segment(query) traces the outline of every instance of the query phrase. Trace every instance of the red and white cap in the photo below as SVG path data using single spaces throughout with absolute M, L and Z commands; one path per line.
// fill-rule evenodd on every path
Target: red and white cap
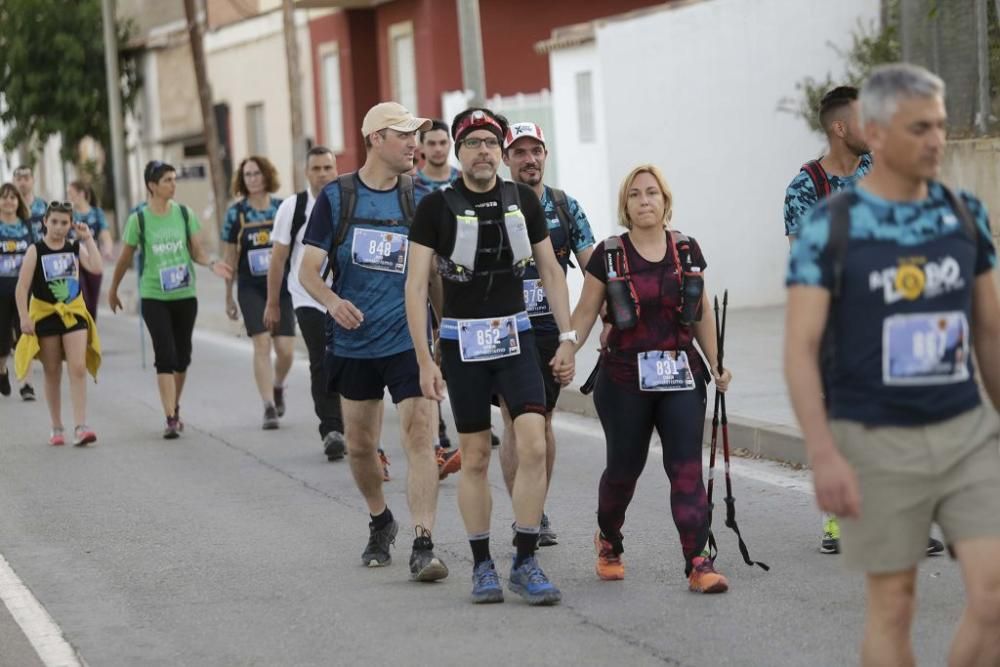
M 510 125 L 505 137 L 504 144 L 504 150 L 506 150 L 518 140 L 522 138 L 529 137 L 535 139 L 544 145 L 545 141 L 544 135 L 541 128 L 537 124 L 530 122 L 518 122 Z

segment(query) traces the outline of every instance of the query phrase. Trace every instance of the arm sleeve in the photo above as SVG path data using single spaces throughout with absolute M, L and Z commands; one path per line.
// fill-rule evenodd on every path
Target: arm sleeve
M 186 207 L 188 212 L 188 223 L 191 235 L 193 235 L 197 233 L 201 230 L 202 226 L 199 219 L 191 207 Z
M 274 225 L 272 231 L 272 240 L 279 243 L 290 246 L 292 244 L 291 233 L 292 218 L 294 213 L 297 195 L 294 195 L 284 200 L 278 208 L 274 221 Z
M 333 237 L 335 229 L 334 224 L 334 209 L 329 197 L 330 188 L 328 187 L 318 196 L 308 220 L 303 240 L 304 244 L 318 247 L 328 252 L 332 249 Z
M 439 238 L 437 221 L 442 217 L 442 207 L 444 203 L 443 195 L 436 191 L 432 191 L 422 198 L 417 207 L 409 235 L 409 241 L 438 251 Z
M 124 229 L 122 233 L 122 241 L 126 244 L 133 247 L 138 246 L 139 240 L 139 235 L 137 214 L 133 213 L 127 218 Z
M 578 201 L 571 197 L 567 197 L 568 206 L 574 223 L 570 230 L 571 237 L 570 242 L 574 252 L 578 253 L 589 248 L 594 245 L 595 239 L 588 219 L 583 209 L 580 205 Z
M 801 222 L 810 210 L 816 205 L 818 198 L 814 187 L 808 175 L 804 172 L 800 172 L 791 182 L 786 190 L 786 194 L 784 202 L 784 213 L 785 235 L 799 235 Z
M 692 263 L 702 271 L 705 271 L 707 264 L 699 244 L 693 237 L 688 237 L 691 245 L 691 255 Z
M 832 291 L 833 284 L 831 259 L 826 251 L 829 236 L 830 220 L 825 202 L 807 215 L 792 246 L 789 256 L 786 286 L 791 287 L 797 285 L 823 287 Z
M 607 284 L 607 277 L 605 263 L 604 243 L 602 240 L 595 248 L 586 267 L 586 272 L 592 275 L 603 283 Z
M 959 194 L 976 223 L 979 233 L 977 237 L 977 248 L 975 270 L 977 276 L 993 269 L 997 262 L 995 246 L 993 242 L 988 212 L 984 204 L 974 196 L 966 192 L 960 192 Z
M 527 186 L 518 184 L 521 208 L 526 221 L 530 243 L 534 245 L 548 238 L 548 222 L 538 198 L 534 191 Z
M 232 243 L 236 243 L 239 231 L 238 214 L 239 204 L 233 204 L 227 211 L 220 237 L 223 242 Z

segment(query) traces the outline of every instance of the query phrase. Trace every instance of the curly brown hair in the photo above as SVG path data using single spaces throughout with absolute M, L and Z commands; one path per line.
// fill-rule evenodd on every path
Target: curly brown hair
M 254 155 L 243 158 L 238 167 L 234 172 L 231 187 L 232 196 L 237 197 L 245 197 L 249 196 L 249 192 L 246 186 L 243 175 L 243 169 L 248 162 L 254 162 L 258 167 L 263 175 L 265 187 L 265 191 L 274 194 L 280 187 L 280 183 L 277 171 L 274 165 L 266 157 Z
M 17 188 L 13 183 L 7 182 L 0 185 L 0 197 L 4 197 L 8 194 L 12 194 L 17 198 L 18 204 L 16 214 L 16 216 L 24 222 L 28 220 L 30 216 L 30 212 L 25 202 Z

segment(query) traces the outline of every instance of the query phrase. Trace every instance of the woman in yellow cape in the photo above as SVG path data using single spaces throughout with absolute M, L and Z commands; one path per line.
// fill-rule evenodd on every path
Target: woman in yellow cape
M 31 360 L 38 357 L 44 368 L 46 398 L 52 423 L 50 445 L 66 444 L 61 416 L 61 381 L 63 359 L 67 364 L 75 425 L 73 445 L 86 446 L 96 441 L 96 434 L 86 423 L 86 374 L 88 370 L 95 379 L 100 362 L 100 343 L 95 324 L 84 303 L 80 285 L 80 266 L 93 274 L 100 274 L 103 268 L 100 254 L 90 229 L 86 223 L 72 223 L 72 205 L 68 202 L 51 202 L 45 213 L 43 239 L 28 248 L 23 260 L 16 289 L 16 298 L 22 334 L 15 351 L 15 373 L 20 378 L 26 376 Z M 75 230 L 77 240 L 68 240 L 71 229 Z

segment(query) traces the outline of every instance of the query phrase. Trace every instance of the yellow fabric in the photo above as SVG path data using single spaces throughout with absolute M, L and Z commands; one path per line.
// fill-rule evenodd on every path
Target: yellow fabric
M 29 318 L 36 323 L 52 315 L 59 315 L 67 328 L 76 325 L 79 317 L 87 323 L 87 338 L 86 361 L 87 370 L 96 381 L 98 370 L 101 364 L 101 345 L 95 322 L 86 307 L 81 294 L 69 303 L 49 303 L 32 297 L 29 306 Z M 37 336 L 33 334 L 23 334 L 17 344 L 15 351 L 15 374 L 18 380 L 23 380 L 27 375 L 31 361 L 37 357 L 40 351 L 40 344 Z

